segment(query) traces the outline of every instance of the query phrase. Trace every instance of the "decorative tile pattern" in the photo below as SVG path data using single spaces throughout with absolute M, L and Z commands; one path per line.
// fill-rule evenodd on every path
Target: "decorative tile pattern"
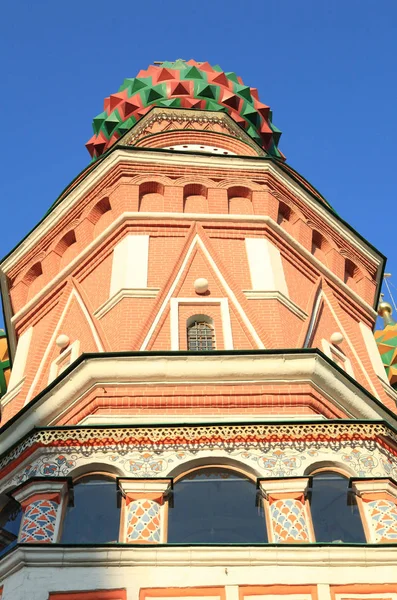
M 382 499 L 380 500 L 374 500 L 367 503 L 367 506 L 369 510 L 375 532 L 375 541 L 377 542 L 381 540 L 397 540 L 397 505 L 391 500 Z
M 224 72 L 217 66 L 213 67 L 207 63 L 199 63 L 193 60 L 185 61 L 181 59 L 174 62 L 164 62 L 159 66 L 150 65 L 146 71 L 140 71 L 138 77 L 125 79 L 118 91 L 104 100 L 104 111 L 93 119 L 94 136 L 85 144 L 92 157 L 96 158 L 108 150 L 121 136 L 127 132 L 154 106 L 172 108 L 201 109 L 218 112 L 226 112 L 262 147 L 271 155 L 285 159 L 277 147 L 281 133 L 273 124 L 269 115 L 269 107 L 259 101 L 256 89 L 244 85 L 241 79 L 234 72 Z
M 53 501 L 43 499 L 32 502 L 25 511 L 23 518 L 20 535 L 20 542 L 52 542 L 54 533 L 58 507 L 57 503 Z
M 146 499 L 139 499 L 133 501 L 128 505 L 126 518 L 127 522 L 126 542 L 133 542 L 140 541 L 160 543 L 160 507 L 158 503 L 152 500 Z
M 270 514 L 272 521 L 272 526 L 274 537 L 274 543 L 293 541 L 309 542 L 309 536 L 305 517 L 304 506 L 299 500 L 286 498 L 277 500 L 270 503 Z
M 333 461 L 346 464 L 350 473 L 356 477 L 389 477 L 397 480 L 397 455 L 390 449 L 381 446 L 378 440 L 387 434 L 385 427 L 378 424 L 371 426 L 375 439 L 360 439 L 364 435 L 352 424 L 348 425 L 352 430 L 342 440 L 334 427 L 332 440 L 325 439 L 324 434 L 329 425 L 323 423 L 319 432 L 319 424 L 300 425 L 297 432 L 295 425 L 289 425 L 290 430 L 283 428 L 284 441 L 280 442 L 278 438 L 281 434 L 270 425 L 260 426 L 263 436 L 259 442 L 254 434 L 258 426 L 252 425 L 249 432 L 240 426 L 235 426 L 231 432 L 229 426 L 217 427 L 218 436 L 226 434 L 229 429 L 230 437 L 225 445 L 220 439 L 217 445 L 210 443 L 209 437 L 212 427 L 197 427 L 199 436 L 192 447 L 182 438 L 163 445 L 160 433 L 155 441 L 149 439 L 149 432 L 145 439 L 141 439 L 134 428 L 134 436 L 132 440 L 128 438 L 120 443 L 112 438 L 113 430 L 94 430 L 97 435 L 91 447 L 89 440 L 85 439 L 86 433 L 79 430 L 84 447 L 84 452 L 75 439 L 64 439 L 65 433 L 58 430 L 58 448 L 53 448 L 54 440 L 45 439 L 46 432 L 37 432 L 9 455 L 0 459 L 0 469 L 4 467 L 0 479 L 0 493 L 36 476 L 55 477 L 66 477 L 77 467 L 93 462 L 112 465 L 116 463 L 122 474 L 127 477 L 132 475 L 139 478 L 165 476 L 178 464 L 213 453 L 217 460 L 229 457 L 245 464 L 249 464 L 263 477 L 285 477 L 298 476 L 310 471 L 310 465 L 325 461 L 330 465 Z M 32 451 L 32 455 L 12 472 L 10 462 L 19 457 L 22 451 L 26 452 L 33 442 L 40 449 Z M 310 442 L 293 438 L 300 433 L 310 436 Z M 355 440 L 353 449 L 350 442 L 353 435 Z M 110 435 L 104 441 L 105 434 Z M 237 431 L 239 438 L 234 437 Z M 322 438 L 317 437 L 321 432 Z

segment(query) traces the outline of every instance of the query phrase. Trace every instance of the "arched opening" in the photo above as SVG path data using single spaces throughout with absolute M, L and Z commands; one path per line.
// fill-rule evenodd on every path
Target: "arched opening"
M 324 471 L 313 476 L 310 503 L 311 512 L 316 542 L 333 543 L 362 543 L 366 541 L 358 507 L 353 494 L 349 491 L 349 480 L 341 474 L 331 471 Z
M 191 351 L 208 351 L 215 350 L 216 348 L 215 332 L 212 319 L 205 315 L 194 315 L 187 320 L 187 349 Z
M 293 215 L 292 211 L 288 205 L 282 202 L 279 202 L 278 214 L 277 219 L 277 223 L 282 227 L 288 228 L 289 225 Z
M 18 536 L 20 528 L 22 516 L 22 511 L 21 506 L 13 499 L 9 499 L 3 508 L 0 513 L 0 556 L 16 545 L 18 540 Z
M 353 284 L 354 284 L 357 279 L 359 273 L 359 269 L 358 268 L 350 259 L 346 258 L 345 263 L 344 282 L 349 286 Z
M 312 237 L 312 254 L 321 261 L 325 262 L 326 257 L 326 253 L 328 249 L 328 242 L 320 232 L 313 230 Z
M 164 187 L 161 183 L 155 182 L 146 182 L 141 184 L 139 188 L 139 211 L 146 212 L 162 212 L 164 209 Z
M 38 291 L 40 291 L 43 286 L 44 282 L 43 271 L 41 262 L 37 262 L 31 266 L 25 275 L 23 281 L 28 287 L 27 301 L 35 296 Z
M 83 544 L 88 543 L 100 544 L 113 542 L 117 542 L 119 537 L 120 517 L 120 509 L 117 504 L 117 492 L 116 481 L 107 474 L 92 474 L 83 477 L 74 484 L 74 499 L 73 504 L 68 506 L 64 519 L 61 543 Z
M 39 277 L 42 275 L 43 271 L 41 262 L 37 262 L 28 270 L 23 279 L 24 283 L 29 286 Z
M 208 466 L 190 472 L 177 481 L 174 486 L 173 501 L 173 507 L 169 509 L 168 539 L 169 543 L 204 543 L 208 544 L 227 543 L 245 543 L 268 542 L 264 517 L 261 505 L 257 503 L 256 487 L 254 482 L 245 475 L 237 471 L 217 466 Z
M 208 213 L 207 189 L 204 185 L 198 184 L 189 184 L 184 187 L 184 212 L 191 213 Z
M 76 238 L 74 230 L 71 230 L 65 234 L 58 243 L 55 248 L 55 251 L 61 256 L 63 256 L 67 249 L 71 246 L 76 243 Z
M 99 221 L 103 215 L 111 210 L 110 202 L 108 197 L 104 197 L 97 203 L 93 207 L 88 216 L 89 220 L 95 225 Z
M 64 235 L 58 243 L 55 248 L 55 252 L 61 257 L 59 268 L 60 269 L 67 265 L 70 261 L 73 258 L 77 255 L 78 249 L 76 237 L 74 230 L 70 230 Z
M 253 214 L 252 194 L 251 190 L 245 187 L 240 186 L 236 186 L 228 189 L 228 196 L 229 214 Z

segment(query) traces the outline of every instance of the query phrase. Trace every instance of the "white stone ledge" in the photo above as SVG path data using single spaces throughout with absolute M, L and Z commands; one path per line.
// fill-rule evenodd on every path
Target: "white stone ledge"
M 370 580 L 374 577 L 374 571 L 371 567 L 386 568 L 395 573 L 394 579 L 397 579 L 397 547 L 338 546 L 300 546 L 296 544 L 291 547 L 273 546 L 252 547 L 230 546 L 173 547 L 169 546 L 131 547 L 77 547 L 69 548 L 62 546 L 42 545 L 26 547 L 20 546 L 0 560 L 0 581 L 23 568 L 59 568 L 98 567 L 102 568 L 121 567 L 239 567 L 268 566 L 283 569 L 283 567 L 298 567 L 323 570 L 332 567 L 360 568 L 364 567 Z M 316 579 L 315 570 L 312 579 Z
M 303 310 L 294 302 L 285 296 L 282 292 L 278 291 L 256 290 L 243 290 L 243 292 L 248 299 L 257 300 L 270 300 L 275 299 L 284 305 L 289 310 L 297 316 L 302 320 L 305 320 L 309 315 Z
M 99 319 L 103 317 L 106 313 L 119 303 L 123 298 L 155 298 L 159 292 L 159 288 L 135 288 L 131 289 L 121 289 L 107 300 L 100 306 L 93 313 L 95 317 Z

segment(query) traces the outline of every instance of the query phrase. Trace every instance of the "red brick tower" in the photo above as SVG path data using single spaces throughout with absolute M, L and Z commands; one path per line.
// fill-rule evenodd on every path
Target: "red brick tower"
M 99 600 L 156 597 L 279 597 L 306 599 L 397 598 L 397 511 L 395 390 L 390 386 L 372 334 L 384 257 L 337 215 L 322 196 L 286 162 L 278 147 L 280 132 L 272 123 L 270 108 L 259 101 L 257 90 L 244 85 L 240 77 L 204 63 L 178 61 L 149 67 L 105 100 L 104 112 L 94 119 L 94 137 L 86 144 L 94 160 L 67 188 L 36 228 L 1 262 L 1 285 L 13 368 L 7 392 L 1 399 L 2 431 L 0 468 L 3 552 L 0 556 L 0 577 L 4 583 L 3 599 Z

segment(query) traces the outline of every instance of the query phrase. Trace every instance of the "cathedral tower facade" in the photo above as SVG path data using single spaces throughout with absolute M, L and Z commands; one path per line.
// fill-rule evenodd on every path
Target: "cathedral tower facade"
M 93 120 L 94 136 L 86 143 L 93 161 L 65 190 L 34 230 L 1 262 L 1 285 L 12 368 L 4 357 L 8 388 L 1 398 L 0 473 L 1 530 L 0 577 L 3 600 L 133 600 L 151 598 L 242 600 L 338 600 L 397 599 L 397 474 L 396 393 L 387 376 L 372 333 L 385 258 L 335 213 L 323 196 L 287 163 L 278 146 L 280 132 L 273 124 L 270 109 L 240 77 L 209 64 L 182 60 L 150 66 L 105 99 L 104 111 Z

